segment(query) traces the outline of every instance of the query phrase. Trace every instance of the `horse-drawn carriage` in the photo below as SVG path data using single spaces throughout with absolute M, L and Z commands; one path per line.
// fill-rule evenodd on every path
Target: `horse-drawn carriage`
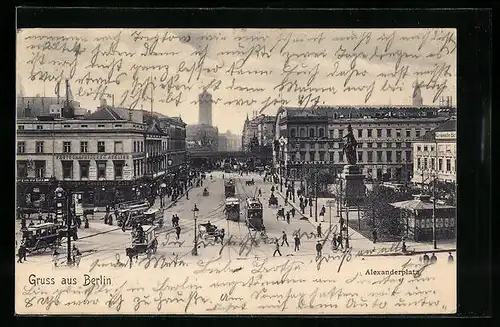
M 245 180 L 245 185 L 250 186 L 250 185 L 254 185 L 255 183 L 253 179 L 252 180 L 246 181 Z
M 156 225 L 160 227 L 162 227 L 164 223 L 163 214 L 163 210 L 156 208 L 150 208 L 143 213 L 143 218 L 141 222 L 139 223 L 143 223 L 147 225 Z
M 139 254 L 146 254 L 148 257 L 152 254 L 156 253 L 158 245 L 158 243 L 155 232 L 155 225 L 145 225 L 140 227 L 135 231 L 133 233 L 133 239 L 130 247 L 126 247 L 126 255 L 130 258 L 135 257 L 137 258 Z
M 276 196 L 273 195 L 275 194 L 271 194 L 270 199 L 269 197 L 269 201 L 268 203 L 269 207 L 274 206 L 278 207 L 278 200 Z
M 56 224 L 52 223 L 45 223 L 26 228 L 22 232 L 22 240 L 28 252 L 32 252 L 43 253 L 48 249 L 52 249 L 56 248 L 61 245 L 62 234 L 60 231 L 60 226 Z
M 139 223 L 142 224 L 152 224 L 152 222 L 148 222 L 144 214 L 146 212 L 150 210 L 150 204 L 146 201 L 142 201 L 142 202 L 126 206 L 120 207 L 117 211 L 117 218 L 118 226 L 124 229 L 129 228 L 135 224 Z
M 205 223 L 203 224 L 199 224 L 198 229 L 200 238 L 206 240 L 215 240 L 215 238 L 219 235 L 220 231 L 216 226 L 210 223 Z

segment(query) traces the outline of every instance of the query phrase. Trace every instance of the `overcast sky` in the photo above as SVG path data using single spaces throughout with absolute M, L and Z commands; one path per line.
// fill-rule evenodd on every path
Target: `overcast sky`
M 219 102 L 213 104 L 213 123 L 222 131 L 228 130 L 240 134 L 246 114 L 252 116 L 253 110 L 274 115 L 280 104 L 275 103 L 264 109 L 265 99 L 286 99 L 289 106 L 299 106 L 299 97 L 311 100 L 317 96 L 319 105 L 355 105 L 368 104 L 393 104 L 410 105 L 416 73 L 428 70 L 435 72 L 418 76 L 419 83 L 423 83 L 422 93 L 425 105 L 430 105 L 439 88 L 443 88 L 441 96 L 452 96 L 454 105 L 456 101 L 456 43 L 455 30 L 400 29 L 396 30 L 347 30 L 329 29 L 322 30 L 234 29 L 151 29 L 147 30 L 115 29 L 30 29 L 18 32 L 17 57 L 18 91 L 21 83 L 27 96 L 41 95 L 54 96 L 55 80 L 50 80 L 50 75 L 66 78 L 73 74 L 70 83 L 73 94 L 82 107 L 93 110 L 100 104 L 93 96 L 77 95 L 79 88 L 87 92 L 99 86 L 82 77 L 105 78 L 109 75 L 113 81 L 118 75 L 120 84 L 108 83 L 106 92 L 115 96 L 115 106 L 128 90 L 131 94 L 133 87 L 133 65 L 151 66 L 158 65 L 158 69 L 138 72 L 136 81 L 141 82 L 152 76 L 155 87 L 153 92 L 154 110 L 170 116 L 181 116 L 187 124 L 198 123 L 198 105 L 191 102 L 198 99 L 198 94 L 213 80 L 218 89 L 207 89 Z M 174 99 L 182 92 L 180 104 L 160 102 L 167 98 L 167 91 L 158 85 L 163 74 L 164 83 L 173 78 L 173 85 L 185 85 L 191 88 L 173 88 L 170 98 Z M 394 73 L 397 62 L 399 71 L 387 81 L 394 84 L 400 75 L 405 75 L 397 84 L 403 89 L 392 92 L 380 90 L 386 78 L 377 75 L 381 73 Z M 297 81 L 297 87 L 331 88 L 322 93 L 317 90 L 292 91 L 286 88 L 280 93 L 276 86 L 285 79 L 290 82 Z M 267 71 L 261 74 L 231 75 L 228 69 L 251 52 L 250 56 L 241 69 L 245 71 Z M 193 54 L 194 51 L 201 51 L 208 45 L 203 69 L 219 68 L 217 72 L 205 70 L 191 74 L 187 69 L 200 62 L 200 54 Z M 114 55 L 107 56 L 100 54 L 94 58 L 94 67 L 90 67 L 97 46 L 107 53 L 115 40 Z M 362 91 L 347 92 L 343 89 L 347 74 L 352 74 L 347 87 L 365 87 Z M 228 89 L 234 82 L 234 86 L 260 88 L 264 91 L 250 92 L 246 90 Z M 151 49 L 155 34 L 159 36 L 154 52 L 144 55 L 147 48 Z M 138 103 L 136 108 L 150 109 L 150 100 Z M 375 81 L 371 96 L 367 96 L 367 87 Z M 75 69 L 71 65 L 75 57 L 75 50 L 79 53 Z M 130 106 L 133 101 L 129 96 L 123 106 Z M 294 73 L 283 73 L 297 65 Z M 95 39 L 112 35 L 110 40 Z M 227 51 L 242 51 L 228 56 Z M 134 39 L 132 35 L 151 38 Z M 373 56 L 374 50 L 384 58 Z M 136 53 L 128 57 L 124 52 Z M 249 104 L 237 103 L 239 99 Z M 60 37 L 50 39 L 41 36 Z M 114 60 L 114 71 L 110 72 Z M 76 37 L 83 38 L 75 42 Z M 334 87 L 337 93 L 330 91 Z

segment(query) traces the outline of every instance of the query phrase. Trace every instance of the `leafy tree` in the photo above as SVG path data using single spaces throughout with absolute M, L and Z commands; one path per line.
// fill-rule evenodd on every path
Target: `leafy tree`
M 405 224 L 400 218 L 400 214 L 399 209 L 392 207 L 390 203 L 407 200 L 411 199 L 411 193 L 405 192 L 397 192 L 390 188 L 375 184 L 373 190 L 367 194 L 364 203 L 364 216 L 369 227 L 376 229 L 379 237 L 386 236 L 396 237 L 402 235 L 405 229 Z

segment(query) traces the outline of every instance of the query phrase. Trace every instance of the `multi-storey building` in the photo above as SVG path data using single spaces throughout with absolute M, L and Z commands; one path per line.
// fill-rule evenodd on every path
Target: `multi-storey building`
M 258 128 L 259 118 L 254 110 L 253 116 L 251 120 L 249 119 L 248 114 L 244 123 L 242 134 L 242 150 L 246 152 L 250 152 L 256 143 L 258 145 Z
M 17 119 L 17 174 L 18 202 L 21 206 L 44 202 L 50 203 L 53 191 L 59 182 L 63 188 L 82 193 L 84 204 L 99 206 L 129 200 L 147 195 L 151 190 L 152 180 L 148 173 L 151 168 L 151 162 L 146 160 L 155 148 L 151 147 L 152 127 L 144 123 L 139 111 L 129 111 L 129 118 L 125 118 L 108 106 L 101 106 L 97 111 L 82 119 L 64 119 L 52 117 L 22 118 Z M 163 166 L 154 166 L 165 168 L 166 161 L 162 160 Z M 183 122 L 177 124 L 182 128 Z
M 218 151 L 218 128 L 213 126 L 204 124 L 198 125 L 186 125 L 186 138 L 187 146 L 192 149 L 194 148 L 208 150 L 213 152 Z
M 410 180 L 411 172 L 413 171 L 412 142 L 434 128 L 447 119 L 438 115 L 439 107 L 427 106 L 416 107 L 412 106 L 332 106 L 330 107 L 319 107 L 312 109 L 282 108 L 278 110 L 275 128 L 275 143 L 273 155 L 275 165 L 281 172 L 282 176 L 291 179 L 300 179 L 305 177 L 309 167 L 329 169 L 332 174 L 338 175 L 347 162 L 343 152 L 343 138 L 347 133 L 347 128 L 350 123 L 358 143 L 357 164 L 363 167 L 363 173 L 369 177 L 376 179 Z
M 257 135 L 258 141 L 260 146 L 265 147 L 272 147 L 274 140 L 274 134 L 275 130 L 274 128 L 276 120 L 276 116 L 263 115 L 258 117 L 257 128 Z
M 238 135 L 234 134 L 229 130 L 227 130 L 226 133 L 220 134 L 219 135 L 218 147 L 218 151 L 241 151 L 241 137 Z
M 435 177 L 440 182 L 456 184 L 456 119 L 450 119 L 424 135 L 413 142 L 413 176 L 412 181 L 417 184 L 422 185 L 432 183 Z

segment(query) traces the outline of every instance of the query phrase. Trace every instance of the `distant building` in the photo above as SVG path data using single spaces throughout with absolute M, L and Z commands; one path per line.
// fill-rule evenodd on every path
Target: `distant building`
M 231 133 L 229 130 L 225 132 L 227 133 L 219 134 L 218 150 L 221 151 L 241 151 L 241 137 L 242 136 Z
M 244 123 L 242 134 L 241 139 L 242 137 L 242 150 L 246 152 L 252 151 L 252 146 L 250 145 L 258 144 L 258 127 L 260 116 L 257 116 L 257 112 L 254 110 L 252 120 L 249 119 L 248 114 Z
M 218 150 L 218 128 L 210 125 L 202 124 L 196 125 L 186 125 L 186 137 L 187 147 L 190 149 L 196 148 L 197 149 L 202 149 L 214 152 Z
M 199 124 L 202 125 L 207 125 L 212 126 L 212 95 L 205 90 L 204 92 L 199 95 Z
M 425 185 L 433 182 L 434 175 L 438 181 L 446 183 L 456 183 L 456 119 L 450 119 L 435 128 L 413 142 L 413 182 L 419 185 Z

